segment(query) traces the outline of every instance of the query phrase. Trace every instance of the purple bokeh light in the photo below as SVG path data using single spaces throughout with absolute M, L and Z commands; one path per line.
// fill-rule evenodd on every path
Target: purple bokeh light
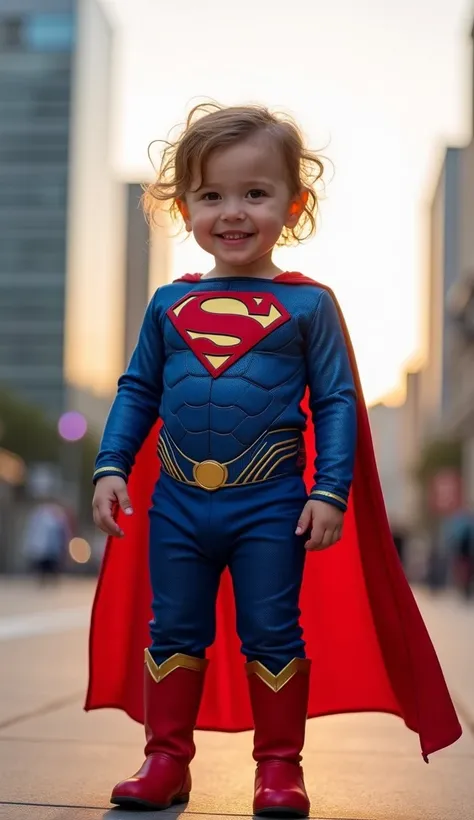
M 80 412 L 71 411 L 63 414 L 60 418 L 58 424 L 58 431 L 60 435 L 64 440 L 72 442 L 81 440 L 85 435 L 87 431 L 87 422 L 84 416 Z

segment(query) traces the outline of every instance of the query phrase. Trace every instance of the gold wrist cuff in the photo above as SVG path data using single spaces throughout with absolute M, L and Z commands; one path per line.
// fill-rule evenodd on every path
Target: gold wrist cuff
M 328 491 L 318 490 L 314 490 L 310 492 L 310 497 L 319 496 L 333 499 L 337 501 L 347 507 L 347 501 L 342 497 L 338 495 Z
M 115 466 L 105 466 L 97 469 L 93 474 L 93 480 L 101 473 L 108 472 L 116 472 L 122 475 L 127 479 L 127 474 L 125 470 L 122 469 Z

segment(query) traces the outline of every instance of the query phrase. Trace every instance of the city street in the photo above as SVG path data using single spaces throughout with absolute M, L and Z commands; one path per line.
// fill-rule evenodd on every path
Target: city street
M 88 579 L 65 579 L 57 589 L 39 588 L 33 580 L 0 579 L 0 820 L 131 820 L 136 817 L 158 817 L 158 813 L 141 814 L 109 808 L 108 797 L 113 783 L 137 770 L 142 758 L 142 728 L 117 711 L 84 713 L 82 709 L 87 670 L 87 630 L 93 583 Z M 463 738 L 453 747 L 432 757 L 428 766 L 422 762 L 417 739 L 397 718 L 378 715 L 332 717 L 309 722 L 304 762 L 313 818 L 363 820 L 466 820 L 474 815 L 474 604 L 467 605 L 453 596 L 432 597 L 421 591 L 418 598 L 436 645 L 465 729 Z M 197 733 L 197 756 L 193 764 L 194 792 L 185 812 L 203 817 L 250 816 L 253 774 L 250 733 L 235 735 Z M 181 810 L 159 813 L 163 820 Z

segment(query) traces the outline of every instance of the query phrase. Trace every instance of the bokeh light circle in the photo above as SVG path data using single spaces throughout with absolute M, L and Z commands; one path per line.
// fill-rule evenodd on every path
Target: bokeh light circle
M 79 537 L 73 537 L 69 544 L 69 554 L 73 561 L 79 564 L 85 564 L 91 559 L 91 548 L 87 540 Z
M 80 412 L 70 411 L 72 412 L 67 412 L 60 417 L 58 424 L 58 430 L 61 437 L 67 441 L 79 441 L 84 437 L 87 431 L 87 422 L 84 416 Z

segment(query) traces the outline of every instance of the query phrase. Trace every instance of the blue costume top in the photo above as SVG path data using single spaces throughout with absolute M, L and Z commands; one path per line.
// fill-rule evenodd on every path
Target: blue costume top
M 120 378 L 117 394 L 108 417 L 96 463 L 94 480 L 106 475 L 129 476 L 135 456 L 158 417 L 162 420 L 159 448 L 162 469 L 178 481 L 199 485 L 209 490 L 260 481 L 303 470 L 302 434 L 306 421 L 300 405 L 308 386 L 317 442 L 314 486 L 310 495 L 345 510 L 352 480 L 356 441 L 356 393 L 344 337 L 333 300 L 326 291 L 313 285 L 293 286 L 264 278 L 224 278 L 178 281 L 160 288 L 149 303 L 137 345 L 127 370 Z

